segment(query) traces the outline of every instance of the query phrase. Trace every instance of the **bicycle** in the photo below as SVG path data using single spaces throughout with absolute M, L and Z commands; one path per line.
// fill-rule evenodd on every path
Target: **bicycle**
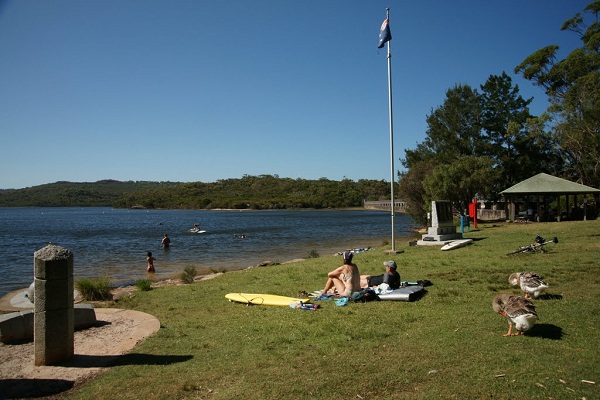
M 540 251 L 546 254 L 547 250 L 543 247 L 550 243 L 558 243 L 558 238 L 556 237 L 548 241 L 539 235 L 537 235 L 535 239 L 535 243 L 531 244 L 527 246 L 523 246 L 516 250 L 511 252 L 507 253 L 507 255 L 511 255 L 520 253 L 529 252 L 529 251 L 533 252 Z

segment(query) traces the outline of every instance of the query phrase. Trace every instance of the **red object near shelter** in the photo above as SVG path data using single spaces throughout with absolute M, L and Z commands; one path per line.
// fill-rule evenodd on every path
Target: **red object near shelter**
M 473 202 L 469 203 L 469 217 L 472 219 L 473 223 L 473 228 L 476 229 L 477 227 L 477 207 L 478 203 L 475 199 Z

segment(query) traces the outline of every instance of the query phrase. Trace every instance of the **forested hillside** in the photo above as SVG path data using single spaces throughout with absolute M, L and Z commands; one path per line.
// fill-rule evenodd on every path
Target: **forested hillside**
M 361 207 L 364 200 L 378 200 L 389 199 L 390 184 L 382 180 L 364 180 L 354 181 L 347 179 L 335 181 L 324 178 L 317 180 L 282 178 L 270 175 L 246 176 L 239 179 L 224 179 L 212 183 L 142 182 L 105 180 L 92 183 L 59 182 L 22 189 L 0 191 L 0 207 L 45 206 L 59 207 L 76 206 L 109 206 L 119 208 L 141 207 L 146 208 L 190 209 L 211 209 L 218 208 L 243 209 L 329 208 Z
M 23 207 L 44 206 L 48 207 L 97 206 L 112 206 L 122 202 L 125 195 L 130 193 L 141 192 L 151 189 L 176 186 L 181 183 L 167 182 L 160 182 L 130 181 L 124 182 L 113 180 L 103 180 L 95 182 L 87 182 L 79 183 L 63 181 L 20 189 L 0 190 L 0 207 Z

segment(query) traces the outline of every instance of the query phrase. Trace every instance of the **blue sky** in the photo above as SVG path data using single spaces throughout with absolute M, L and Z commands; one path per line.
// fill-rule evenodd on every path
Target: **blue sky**
M 390 153 L 386 49 L 377 49 L 379 29 L 389 6 L 391 32 L 395 166 L 398 171 L 405 150 L 425 140 L 427 114 L 442 104 L 447 90 L 457 84 L 468 84 L 477 89 L 491 75 L 509 74 L 525 98 L 534 97 L 532 112 L 539 115 L 548 104 L 542 91 L 513 73 L 514 67 L 534 51 L 551 44 L 560 44 L 562 56 L 581 44 L 575 34 L 560 31 L 561 24 L 590 3 L 582 0 L 427 1 L 333 0 L 223 1 L 87 0 L 0 0 L 0 188 L 20 188 L 59 181 L 92 182 L 100 179 L 201 182 L 266 174 L 309 179 L 390 179 Z

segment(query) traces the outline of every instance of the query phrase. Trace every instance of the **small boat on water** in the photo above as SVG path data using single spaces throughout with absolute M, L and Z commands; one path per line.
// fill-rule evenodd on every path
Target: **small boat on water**
M 201 224 L 195 224 L 194 227 L 190 228 L 189 231 L 191 233 L 198 233 L 196 234 L 204 233 L 207 231 L 205 230 L 201 230 L 200 225 Z

